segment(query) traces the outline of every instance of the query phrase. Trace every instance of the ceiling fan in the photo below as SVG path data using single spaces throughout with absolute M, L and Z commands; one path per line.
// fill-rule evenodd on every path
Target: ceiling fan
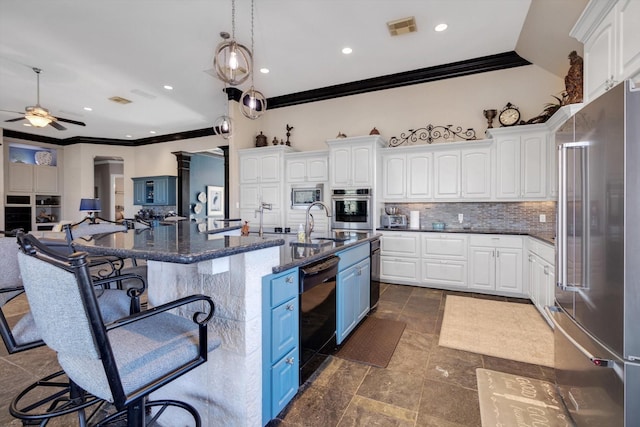
M 27 106 L 24 113 L 15 111 L 3 110 L 4 111 L 25 115 L 22 117 L 6 120 L 4 122 L 13 122 L 27 119 L 32 126 L 41 128 L 50 125 L 58 130 L 66 130 L 66 128 L 57 122 L 63 122 L 81 126 L 87 126 L 83 122 L 52 116 L 46 108 L 44 108 L 40 105 L 39 92 L 39 78 L 41 69 L 33 67 L 33 71 L 37 74 L 37 102 L 35 106 Z

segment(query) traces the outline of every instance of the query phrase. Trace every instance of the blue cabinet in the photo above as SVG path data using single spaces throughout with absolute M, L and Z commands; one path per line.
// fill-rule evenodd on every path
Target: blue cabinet
M 176 187 L 177 177 L 173 176 L 155 176 L 153 177 L 142 177 L 132 178 L 134 185 L 134 205 L 140 205 L 172 206 L 176 204 Z
M 339 271 L 337 278 L 337 317 L 336 322 L 337 328 L 336 335 L 338 344 L 342 343 L 346 338 L 364 318 L 369 311 L 370 301 L 370 255 L 369 242 L 344 251 L 337 253 L 340 258 Z
M 263 277 L 262 307 L 262 343 L 263 387 L 262 424 L 265 425 L 278 414 L 297 393 L 299 385 L 299 288 L 298 267 L 281 273 Z

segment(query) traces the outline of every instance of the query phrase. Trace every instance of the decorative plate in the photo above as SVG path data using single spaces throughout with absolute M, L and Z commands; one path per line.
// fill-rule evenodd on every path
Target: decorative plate
M 52 153 L 48 151 L 39 151 L 35 153 L 35 161 L 37 165 L 50 165 L 52 162 Z
M 203 208 L 202 204 L 198 203 L 196 203 L 194 207 L 194 211 L 196 214 L 200 214 L 201 213 Z
M 206 203 L 207 199 L 207 196 L 205 192 L 200 192 L 197 197 L 198 201 L 202 203 Z

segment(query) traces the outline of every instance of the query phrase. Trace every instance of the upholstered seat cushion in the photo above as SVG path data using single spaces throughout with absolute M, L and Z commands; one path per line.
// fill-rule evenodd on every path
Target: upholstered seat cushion
M 128 316 L 130 312 L 131 299 L 124 291 L 112 289 L 100 289 L 96 291 L 102 316 L 105 323 L 109 323 L 121 318 Z M 27 312 L 16 324 L 11 331 L 17 344 L 24 344 L 39 341 L 41 337 L 37 329 L 31 312 Z
M 149 318 L 109 331 L 109 337 L 123 385 L 125 393 L 129 393 L 147 385 L 158 378 L 198 357 L 198 329 L 195 323 L 188 319 L 168 313 L 160 313 Z M 94 395 L 111 402 L 113 398 L 100 360 L 79 358 L 74 353 L 58 354 L 58 361 L 65 371 L 80 387 Z M 220 345 L 220 339 L 209 337 L 208 342 L 208 351 L 212 351 Z
M 17 255 L 19 248 L 15 237 L 0 237 L 0 264 L 1 268 L 0 281 L 0 289 L 12 288 L 21 286 L 22 284 L 19 268 L 17 261 Z M 20 292 L 0 292 L 0 308 L 8 301 Z

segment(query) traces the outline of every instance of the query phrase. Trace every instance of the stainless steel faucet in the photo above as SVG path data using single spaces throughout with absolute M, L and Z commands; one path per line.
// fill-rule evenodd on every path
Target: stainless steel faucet
M 256 215 L 255 214 L 259 213 L 260 214 L 258 235 L 261 237 L 263 236 L 263 213 L 265 209 L 268 210 L 272 210 L 272 205 L 271 203 L 267 203 L 260 201 L 260 203 L 259 208 L 255 210 L 254 216 L 255 219 Z
M 310 211 L 312 207 L 317 205 L 322 206 L 325 210 L 327 218 L 331 217 L 331 213 L 329 207 L 320 201 L 314 201 L 308 206 L 306 210 L 305 221 L 305 236 L 306 240 L 311 240 L 311 233 L 313 230 L 310 220 L 311 216 Z

